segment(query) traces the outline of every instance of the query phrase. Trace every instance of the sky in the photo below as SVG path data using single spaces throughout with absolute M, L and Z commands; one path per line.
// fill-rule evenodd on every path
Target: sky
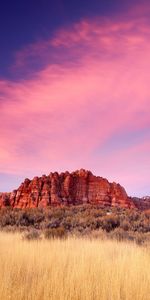
M 117 0 L 72 0 L 40 0 L 0 1 L 0 191 L 10 191 L 18 187 L 23 180 L 27 177 L 31 179 L 35 176 L 47 175 L 52 171 L 72 171 L 83 168 L 91 171 L 96 175 L 106 178 L 111 182 L 119 182 L 131 196 L 141 196 L 150 195 L 150 4 L 148 0 L 121 1 Z

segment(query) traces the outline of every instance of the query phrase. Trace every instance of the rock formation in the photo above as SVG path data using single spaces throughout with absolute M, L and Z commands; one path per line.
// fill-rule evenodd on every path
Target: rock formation
M 43 207 L 61 205 L 75 205 L 87 203 L 94 204 L 98 204 L 104 206 L 117 206 L 127 208 L 134 208 L 135 205 L 131 198 L 128 197 L 126 192 L 124 188 L 119 184 L 114 183 L 109 183 L 108 180 L 98 176 L 94 176 L 91 172 L 83 169 L 71 173 L 67 172 L 59 174 L 57 172 L 48 174 L 48 176 L 44 175 L 41 177 L 35 177 L 31 180 L 27 179 L 22 183 L 18 189 L 10 193 L 0 193 L 0 207 L 10 206 L 16 208 L 20 208 Z
M 140 198 L 134 197 L 131 198 L 131 199 L 136 207 L 141 210 L 150 210 L 150 197 L 148 196 Z

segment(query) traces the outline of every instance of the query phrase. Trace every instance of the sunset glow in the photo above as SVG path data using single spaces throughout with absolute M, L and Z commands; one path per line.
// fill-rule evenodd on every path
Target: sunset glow
M 47 37 L 40 36 L 31 42 L 15 49 L 12 59 L 8 66 L 9 74 L 0 73 L 0 191 L 9 191 L 17 187 L 25 177 L 31 178 L 36 175 L 49 174 L 50 171 L 71 171 L 82 168 L 89 169 L 95 174 L 105 177 L 109 180 L 120 182 L 126 189 L 129 195 L 143 196 L 150 193 L 150 87 L 150 23 L 149 19 L 150 5 L 148 1 L 133 1 L 134 7 L 130 5 L 110 16 L 95 12 L 95 16 L 83 16 L 69 24 L 63 24 L 52 30 Z

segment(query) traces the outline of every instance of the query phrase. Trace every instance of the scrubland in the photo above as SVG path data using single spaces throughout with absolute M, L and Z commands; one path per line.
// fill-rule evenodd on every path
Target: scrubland
M 23 239 L 21 233 L 12 233 L 0 232 L 0 299 L 7 300 L 9 299 L 14 300 L 84 300 L 148 300 L 150 293 L 150 250 L 149 246 L 139 246 L 135 243 L 127 241 L 120 242 L 113 240 L 94 238 L 68 237 L 61 239 L 52 238 L 48 239 L 43 238 L 32 240 Z
M 82 206 L 56 207 L 25 209 L 17 209 L 5 208 L 0 210 L 0 230 L 10 232 L 25 232 L 28 239 L 40 238 L 43 233 L 46 238 L 54 237 L 58 237 L 60 238 L 72 235 L 88 237 L 95 237 L 97 236 L 101 239 L 105 235 L 109 239 L 113 239 L 121 241 L 133 241 L 140 245 L 150 243 L 150 211 L 143 211 L 119 208 L 105 207 L 86 205 L 80 205 Z

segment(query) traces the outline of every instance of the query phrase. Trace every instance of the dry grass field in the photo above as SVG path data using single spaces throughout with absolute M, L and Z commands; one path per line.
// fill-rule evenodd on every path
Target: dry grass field
M 141 247 L 128 242 L 120 242 L 105 240 L 101 241 L 97 239 L 92 240 L 77 238 L 69 238 L 65 240 L 43 240 L 31 241 L 23 240 L 19 234 L 5 233 L 0 232 L 0 299 L 7 300 L 44 300 L 48 299 L 55 300 L 132 300 L 148 300 L 150 295 L 150 249 Z

